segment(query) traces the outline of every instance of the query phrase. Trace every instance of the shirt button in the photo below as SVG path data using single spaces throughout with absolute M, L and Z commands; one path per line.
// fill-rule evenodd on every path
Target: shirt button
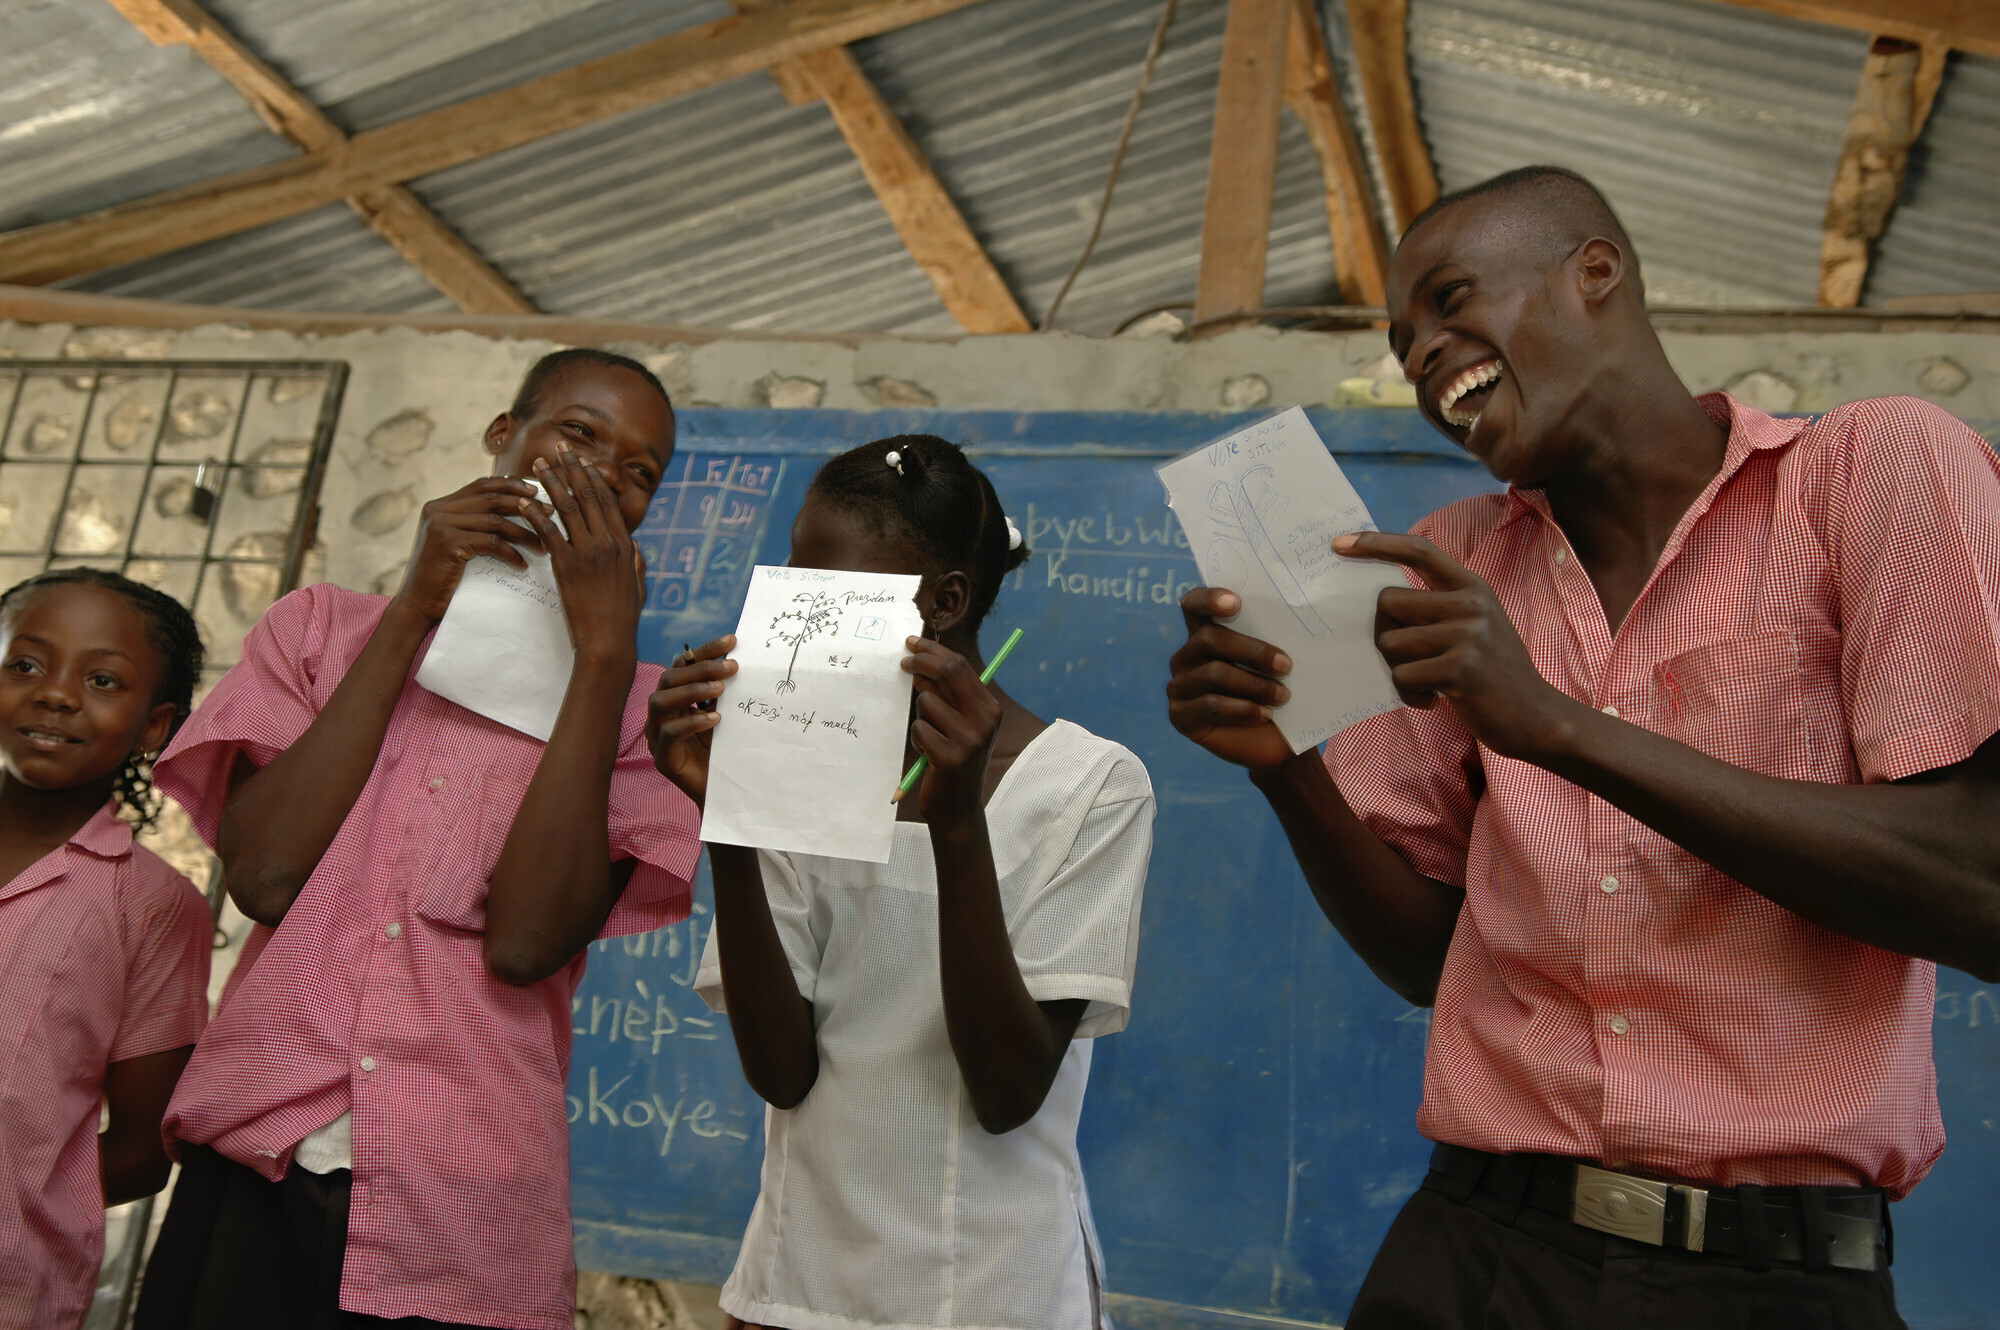
M 446 783 L 445 778 L 441 776 L 437 776 L 430 779 L 429 784 L 429 788 L 434 791 L 441 789 Z
M 1566 563 L 1568 556 L 1566 548 L 1558 547 L 1553 558 L 1558 565 Z
M 369 1056 L 363 1056 L 359 1062 L 359 1066 L 364 1073 L 372 1073 L 376 1065 L 375 1060 Z M 1614 1025 L 1623 1023 L 1615 1021 Z
M 395 939 L 399 937 L 402 930 L 401 926 L 399 922 L 390 922 L 385 926 L 384 931 L 385 935 L 390 939 Z
M 1609 1022 L 1610 1029 L 1616 1035 L 1623 1035 L 1627 1033 L 1630 1027 L 1627 1019 L 1621 1015 L 1612 1017 Z M 364 1058 L 364 1067 L 367 1062 Z
M 1607 705 L 1602 708 L 1603 713 L 1613 718 L 1619 718 L 1620 714 L 1619 709 L 1614 705 Z
M 1607 894 L 1615 893 L 1620 885 L 1618 879 L 1614 876 L 1605 876 L 1600 883 L 1601 890 Z

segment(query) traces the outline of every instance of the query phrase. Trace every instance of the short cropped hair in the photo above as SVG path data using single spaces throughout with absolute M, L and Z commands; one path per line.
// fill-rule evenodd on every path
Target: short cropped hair
M 1503 196 L 1522 205 L 1547 240 L 1546 263 L 1554 264 L 1591 238 L 1602 237 L 1615 242 L 1624 253 L 1637 292 L 1643 297 L 1644 289 L 1638 254 L 1614 209 L 1599 189 L 1580 173 L 1554 165 L 1534 165 L 1511 170 L 1439 198 L 1415 217 L 1403 234 L 1406 239 L 1439 213 L 1464 202 L 1487 195 Z
M 641 362 L 626 356 L 597 348 L 578 347 L 561 349 L 547 354 L 538 360 L 523 379 L 508 413 L 518 421 L 530 419 L 541 409 L 542 400 L 550 385 L 565 369 L 584 364 L 621 369 L 637 374 L 657 393 L 672 416 L 673 407 L 669 394 L 657 376 Z

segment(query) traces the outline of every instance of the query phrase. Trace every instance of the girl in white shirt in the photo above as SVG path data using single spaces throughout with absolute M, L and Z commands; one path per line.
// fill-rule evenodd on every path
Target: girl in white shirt
M 798 1330 L 945 1330 L 1104 1330 L 1102 1265 L 1074 1143 L 1094 1036 L 1122 1030 L 1128 1014 L 1155 800 L 1142 764 L 1127 750 L 1065 721 L 1044 723 L 995 685 L 982 685 L 978 630 L 1006 574 L 1029 554 L 986 477 L 949 441 L 922 435 L 879 440 L 833 458 L 816 477 L 792 532 L 792 566 L 919 574 L 924 636 L 907 639 L 915 697 L 906 759 L 930 758 L 921 786 L 900 804 L 895 846 L 887 865 L 710 844 L 717 914 L 696 987 L 715 1008 L 727 1011 L 748 1083 L 769 1103 L 761 1192 L 721 1306 L 739 1324 Z M 649 735 L 660 770 L 701 804 L 716 706 L 736 668 L 725 636 L 676 661 L 652 699 Z

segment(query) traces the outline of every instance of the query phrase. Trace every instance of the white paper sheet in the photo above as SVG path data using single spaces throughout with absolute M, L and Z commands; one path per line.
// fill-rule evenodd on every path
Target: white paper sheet
M 1291 657 L 1290 701 L 1274 710 L 1273 720 L 1296 754 L 1351 726 L 1401 705 L 1386 664 L 1373 640 L 1378 591 L 1408 585 L 1399 566 L 1340 557 L 1330 550 L 1331 539 L 1356 531 L 1377 529 L 1366 508 L 1300 408 L 1293 408 L 1158 468 L 1205 584 L 1238 592 L 1244 607 L 1229 627 L 1279 647 Z
M 740 664 L 718 704 L 701 835 L 703 840 L 882 863 L 891 857 L 896 816 L 892 800 L 908 735 L 912 677 L 900 668 L 907 637 L 920 633 L 923 620 L 914 602 L 919 576 L 756 566 L 730 657 Z
M 574 653 L 549 555 L 522 550 L 530 566 L 523 573 L 488 555 L 469 559 L 415 681 L 432 692 L 543 741 L 550 738 L 574 665 Z M 533 481 L 539 498 L 546 502 L 546 490 Z

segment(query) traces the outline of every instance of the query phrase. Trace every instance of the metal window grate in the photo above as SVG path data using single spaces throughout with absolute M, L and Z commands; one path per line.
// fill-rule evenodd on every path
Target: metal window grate
M 335 361 L 222 361 L 0 360 L 0 589 L 48 568 L 92 566 L 114 569 L 175 596 L 192 609 L 203 633 L 211 679 L 235 662 L 243 636 L 272 601 L 298 584 L 312 546 L 318 495 L 347 378 L 347 364 Z

